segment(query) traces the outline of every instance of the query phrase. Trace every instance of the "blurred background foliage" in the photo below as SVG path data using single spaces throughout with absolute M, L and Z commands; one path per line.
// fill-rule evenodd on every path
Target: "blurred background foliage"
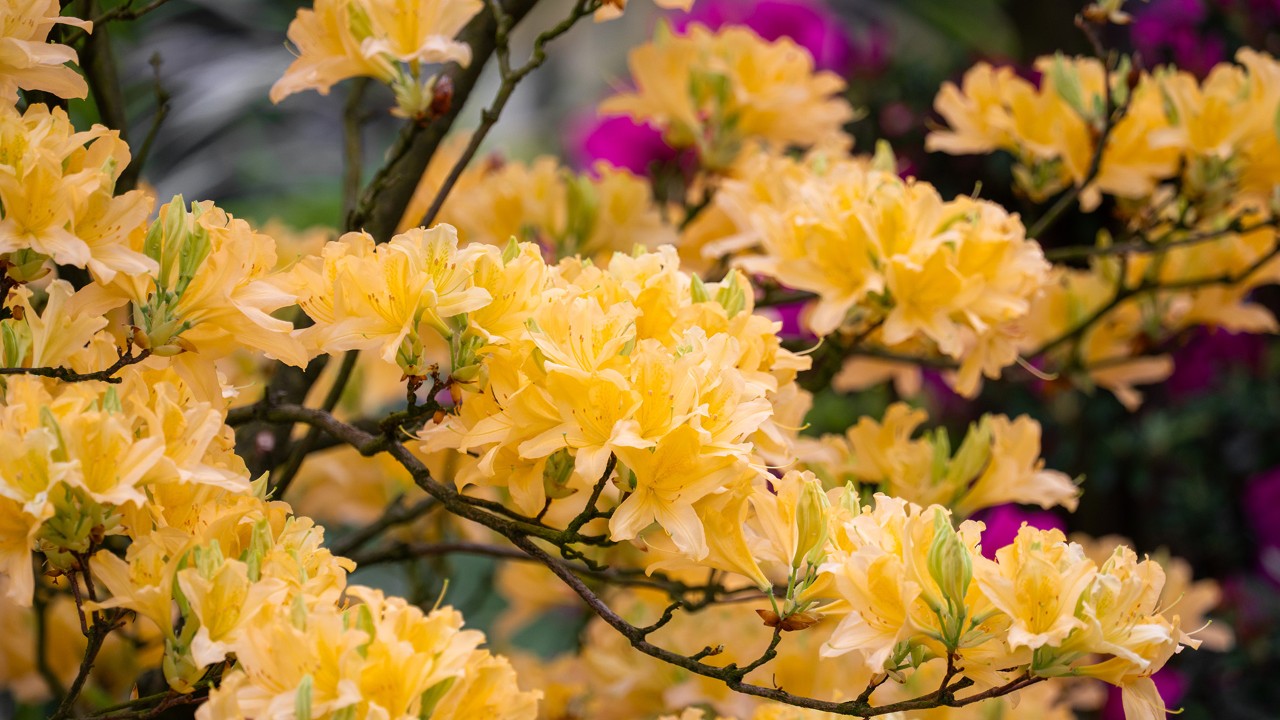
M 1276 338 L 1197 332 L 1172 341 L 1178 369 L 1168 384 L 1148 389 L 1143 407 L 1129 413 L 1107 392 L 1086 393 L 1015 370 L 967 404 L 926 375 L 926 400 L 934 420 L 958 435 L 980 413 L 1030 414 L 1043 424 L 1047 466 L 1086 478 L 1080 510 L 1063 520 L 1070 531 L 1127 536 L 1140 552 L 1167 551 L 1190 560 L 1197 578 L 1214 577 L 1224 589 L 1218 616 L 1236 630 L 1237 646 L 1227 653 L 1197 652 L 1178 657 L 1161 686 L 1190 718 L 1276 718 L 1280 701 L 1280 507 L 1280 343 Z M 306 92 L 273 107 L 266 92 L 291 60 L 284 30 L 302 2 L 287 0 L 174 0 L 140 21 L 115 27 L 114 52 L 121 67 L 132 139 L 144 137 L 153 123 L 160 91 L 170 97 L 170 111 L 159 130 L 145 177 L 161 198 L 176 193 L 211 200 L 259 224 L 276 219 L 296 228 L 338 225 L 341 213 L 342 107 L 349 83 L 325 97 Z M 863 152 L 882 139 L 892 143 L 903 171 L 933 182 L 946 196 L 976 191 L 1032 219 L 1044 211 L 1011 192 L 1009 161 L 1000 156 L 958 157 L 926 154 L 922 149 L 936 89 L 978 60 L 1013 65 L 1028 74 L 1034 57 L 1053 52 L 1084 53 L 1087 45 L 1072 23 L 1082 4 L 1068 0 L 827 0 L 852 47 L 846 68 L 851 99 L 864 112 L 850 129 Z M 627 75 L 624 49 L 648 37 L 661 17 L 648 4 L 634 3 L 625 21 L 577 28 L 552 52 L 552 61 L 523 84 L 487 146 L 519 160 L 550 152 L 582 165 L 582 137 L 595 118 L 594 105 Z M 1146 67 L 1171 61 L 1200 75 L 1244 46 L 1280 52 L 1280 0 L 1155 0 L 1131 4 L 1136 20 L 1107 41 L 1136 53 Z M 504 603 L 493 590 L 494 561 L 457 557 L 422 561 L 403 572 L 374 568 L 358 578 L 430 603 L 442 590 L 438 577 L 455 577 L 447 596 L 478 627 L 489 625 Z M 852 396 L 821 391 L 810 419 L 811 432 L 841 431 L 865 413 L 878 417 L 897 396 L 888 385 Z M 516 643 L 547 655 L 571 647 L 586 618 L 551 613 L 515 637 Z M 370 95 L 364 162 L 371 172 L 397 131 L 386 92 Z M 1069 217 L 1041 241 L 1049 247 L 1091 239 L 1104 206 L 1095 217 Z M 560 16 L 566 3 L 552 0 L 525 24 L 536 28 Z M 72 104 L 81 121 L 93 120 L 91 104 Z M 1280 312 L 1280 292 L 1266 292 L 1260 300 Z M 477 91 L 480 98 L 490 97 L 496 80 L 490 76 Z M 474 125 L 478 111 L 471 106 L 459 127 Z M 529 42 L 517 36 L 517 53 Z

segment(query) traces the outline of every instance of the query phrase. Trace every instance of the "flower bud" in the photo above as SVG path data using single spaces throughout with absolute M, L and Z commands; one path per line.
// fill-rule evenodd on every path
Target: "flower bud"
M 954 528 L 945 512 L 940 509 L 935 512 L 933 541 L 928 553 L 928 569 L 947 604 L 947 608 L 938 615 L 943 625 L 944 638 L 952 648 L 958 643 L 958 634 L 964 618 L 965 599 L 973 576 L 972 558 L 969 551 Z
M 818 564 L 824 555 L 828 532 L 827 513 L 829 502 L 820 483 L 816 478 L 811 477 L 803 481 L 796 509 L 797 544 L 792 562 L 792 567 L 799 567 L 803 560 L 812 565 Z

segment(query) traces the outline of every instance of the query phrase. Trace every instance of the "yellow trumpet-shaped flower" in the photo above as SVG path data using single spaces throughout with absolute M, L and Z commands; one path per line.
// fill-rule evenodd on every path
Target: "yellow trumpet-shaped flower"
M 1077 603 L 1097 576 L 1097 566 L 1085 556 L 1081 547 L 1067 541 L 1059 530 L 1040 530 L 1024 524 L 1012 545 L 996 550 L 996 561 L 975 558 L 974 577 L 990 601 L 1012 620 L 1007 639 L 1011 647 L 1037 648 L 1060 645 L 1069 634 L 1086 624 L 1075 615 Z
M 65 98 L 84 98 L 87 93 L 87 86 L 83 78 L 72 68 L 66 65 L 77 61 L 75 50 L 65 45 L 48 43 L 49 32 L 58 24 L 72 25 L 88 32 L 92 30 L 92 23 L 75 18 L 61 16 L 58 0 L 3 0 L 0 4 L 0 99 L 9 104 L 16 102 L 18 89 L 42 91 Z
M 491 299 L 488 291 L 471 283 L 471 263 L 484 252 L 479 246 L 458 250 L 455 229 L 442 224 L 430 230 L 419 228 L 397 236 L 388 243 L 377 246 L 370 235 L 352 232 L 325 246 L 322 256 L 306 258 L 288 273 L 283 285 L 298 296 L 298 303 L 315 323 L 299 335 L 314 352 L 335 352 L 354 349 L 375 350 L 385 362 L 397 363 L 406 374 L 424 375 L 431 360 L 429 343 L 432 336 L 452 337 L 449 319 L 485 306 Z
M 730 166 L 746 142 L 757 141 L 780 150 L 790 146 L 849 145 L 841 126 L 853 117 L 852 108 L 838 96 L 845 84 L 834 73 L 814 71 L 812 56 L 787 38 L 769 43 L 745 28 L 731 26 L 715 32 L 695 23 L 681 36 L 662 29 L 655 40 L 632 51 L 629 62 L 636 90 L 609 97 L 599 108 L 603 113 L 628 115 L 640 122 L 650 122 L 663 130 L 665 139 L 675 147 L 697 147 L 704 165 L 721 170 Z
M 0 229 L 0 250 L 14 265 L 39 267 L 47 257 L 56 263 L 86 268 L 101 282 L 110 283 L 118 273 L 140 275 L 154 269 L 155 263 L 140 252 L 152 198 L 140 190 L 115 196 L 115 183 L 130 162 L 129 150 L 117 133 L 99 125 L 78 133 L 64 110 L 33 103 L 22 114 L 10 106 L 0 106 Z
M 720 491 L 742 475 L 743 471 L 735 458 L 706 456 L 701 453 L 701 444 L 697 431 L 688 425 L 677 428 L 660 441 L 654 449 L 620 447 L 615 450 L 621 463 L 634 474 L 634 486 L 626 488 L 631 494 L 617 507 L 609 523 L 612 539 L 619 540 L 633 538 L 655 521 L 670 535 L 679 550 L 694 558 L 704 558 L 709 552 L 703 525 L 692 504 L 710 494 Z
M 429 111 L 434 80 L 420 77 L 421 65 L 454 62 L 466 67 L 471 61 L 471 47 L 453 38 L 483 7 L 483 0 L 316 0 L 313 8 L 300 9 L 288 32 L 289 39 L 297 48 L 298 56 L 271 90 L 271 100 L 277 103 L 294 93 L 312 88 L 325 95 L 334 84 L 353 77 L 371 77 L 391 85 L 397 96 L 399 112 L 409 117 Z

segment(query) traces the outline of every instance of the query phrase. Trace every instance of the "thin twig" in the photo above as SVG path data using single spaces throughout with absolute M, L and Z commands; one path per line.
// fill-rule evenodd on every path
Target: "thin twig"
M 135 0 L 129 0 L 114 8 L 105 12 L 92 20 L 96 27 L 112 21 L 129 21 L 138 19 L 166 4 L 170 0 L 154 0 L 146 5 L 139 8 L 134 8 Z
M 405 506 L 399 503 L 390 506 L 378 520 L 344 538 L 332 547 L 332 551 L 335 555 L 348 556 L 392 527 L 412 522 L 439 507 L 438 501 L 431 497 L 427 497 L 410 506 Z
M 141 175 L 142 170 L 153 148 L 162 125 L 169 115 L 171 96 L 161 83 L 160 71 L 162 64 L 162 58 L 158 52 L 153 54 L 150 60 L 154 78 L 153 84 L 156 106 L 151 125 L 138 152 L 132 159 L 117 182 L 118 192 L 124 192 L 135 188 Z
M 134 355 L 131 347 L 122 352 L 118 360 L 109 367 L 99 371 L 87 373 L 80 373 L 65 367 L 36 367 L 32 368 L 12 367 L 0 368 L 0 375 L 28 375 L 52 378 L 66 382 L 79 382 L 100 381 L 116 385 L 122 381 L 120 377 L 115 377 L 116 373 L 128 366 L 141 362 L 151 355 L 150 350 L 143 349 Z
M 311 447 L 318 439 L 322 431 L 321 427 L 312 425 L 302 439 L 293 448 L 285 464 L 275 475 L 271 484 L 274 497 L 282 499 L 310 452 Z M 344 356 L 336 377 L 322 404 L 322 409 L 325 414 L 330 414 L 339 402 L 359 357 L 359 350 L 348 350 Z
M 509 35 L 517 19 L 503 9 L 499 0 L 489 0 L 489 5 L 497 21 L 494 44 L 501 78 L 500 86 L 489 106 L 482 111 L 480 124 L 471 137 L 466 147 L 442 184 L 420 224 L 429 227 L 439 213 L 453 188 L 478 151 L 482 142 L 498 121 L 505 106 L 521 81 L 546 61 L 546 45 L 571 29 L 579 20 L 592 14 L 600 7 L 602 0 L 577 0 L 569 16 L 553 27 L 536 37 L 530 59 L 518 68 L 512 68 L 510 57 Z
M 369 78 L 362 77 L 355 80 L 350 88 L 343 115 L 344 135 L 344 170 L 342 218 L 350 216 L 359 200 L 363 160 L 363 144 L 361 131 L 364 119 L 362 103 L 370 84 Z

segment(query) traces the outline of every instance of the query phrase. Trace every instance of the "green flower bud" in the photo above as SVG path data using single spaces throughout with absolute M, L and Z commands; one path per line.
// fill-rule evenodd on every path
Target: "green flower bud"
M 825 547 L 828 535 L 827 511 L 830 505 L 819 481 L 815 477 L 804 481 L 796 507 L 797 543 L 791 566 L 798 568 L 804 560 L 811 565 L 817 564 L 825 554 Z

